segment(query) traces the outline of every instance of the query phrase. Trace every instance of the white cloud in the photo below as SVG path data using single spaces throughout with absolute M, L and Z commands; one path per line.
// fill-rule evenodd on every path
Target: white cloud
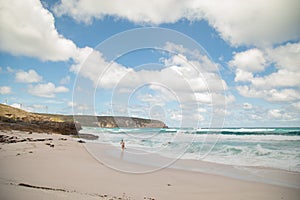
M 159 70 L 141 70 L 137 71 L 131 68 L 128 68 L 115 62 L 109 62 L 104 59 L 102 54 L 89 48 L 84 49 L 83 57 L 79 63 L 72 66 L 70 70 L 92 81 L 95 87 L 107 89 L 113 89 L 117 92 L 132 92 L 137 87 L 148 83 L 153 89 L 167 94 L 162 94 L 165 96 L 176 96 L 182 98 L 180 100 L 189 101 L 197 96 L 199 101 L 205 103 L 211 103 L 211 99 L 210 95 L 205 93 L 212 93 L 216 94 L 227 89 L 227 84 L 219 75 L 217 70 L 218 65 L 211 61 L 206 56 L 202 56 L 199 52 L 190 52 L 182 46 L 178 46 L 178 47 L 182 53 L 188 53 L 197 57 L 188 59 L 187 57 L 181 54 L 173 55 L 167 58 L 160 60 L 165 67 Z M 172 44 L 172 48 L 175 49 L 176 44 Z M 165 91 L 162 91 L 163 87 Z
M 138 95 L 137 98 L 138 100 L 148 104 L 151 105 L 149 106 L 154 105 L 165 106 L 166 103 L 170 101 L 167 100 L 169 100 L 168 96 L 160 94 L 154 94 L 156 95 L 151 94 L 147 93 L 149 94 Z
M 164 85 L 154 84 L 149 84 L 149 88 L 155 91 L 160 95 L 159 98 L 162 101 L 168 102 L 169 101 L 175 101 L 179 100 L 178 96 L 174 93 L 170 89 L 163 86 Z
M 208 92 L 204 93 L 204 92 L 200 93 L 196 93 L 194 94 L 197 101 L 204 104 L 211 104 L 212 100 L 212 94 Z
M 0 86 L 0 94 L 4 95 L 5 94 L 10 94 L 11 92 L 11 87 L 7 86 Z
M 91 80 L 92 81 L 96 84 L 98 79 L 98 74 L 101 74 L 104 69 L 108 66 L 108 62 L 107 64 L 102 57 L 102 55 L 99 51 L 95 51 L 94 52 L 92 48 L 84 48 L 86 49 L 82 49 L 80 54 L 78 55 L 78 59 L 76 64 L 74 64 L 70 67 L 70 71 L 71 71 L 82 76 Z M 99 64 L 97 67 L 97 63 Z
M 165 64 L 166 65 L 176 65 L 180 66 L 184 65 L 188 62 L 195 67 L 200 71 L 209 72 L 217 72 L 220 67 L 221 66 L 217 63 L 212 62 L 212 61 L 206 54 L 202 53 L 201 53 L 197 50 L 191 50 L 187 48 L 186 48 L 182 45 L 177 44 L 169 42 L 167 42 L 161 47 L 157 47 L 167 51 L 175 54 L 177 55 L 167 60 L 166 59 L 162 59 L 162 60 Z M 201 61 L 201 65 L 193 60 L 193 59 Z
M 259 121 L 263 120 L 263 117 L 259 115 L 256 114 L 252 114 L 248 117 L 250 117 L 250 119 L 254 120 L 258 120 Z
M 40 109 L 44 109 L 44 111 L 47 107 L 48 106 L 38 104 L 34 104 L 29 107 L 31 107 L 35 109 L 42 110 Z
M 278 87 L 300 87 L 300 70 L 297 72 L 293 72 L 283 69 L 266 76 L 260 77 L 255 77 L 251 79 L 251 82 L 254 87 L 264 89 L 270 89 Z
M 225 106 L 226 104 L 230 104 L 234 102 L 235 101 L 235 97 L 232 95 L 231 94 L 227 95 L 221 93 L 211 92 L 197 92 L 199 93 L 194 93 L 196 99 L 199 103 L 212 105 L 215 106 Z
M 234 81 L 239 82 L 239 81 L 242 82 L 251 82 L 251 81 L 253 78 L 253 74 L 251 72 L 245 71 L 241 69 L 237 69 L 236 68 L 235 77 Z
M 295 101 L 300 99 L 300 92 L 296 90 L 292 89 L 280 89 L 282 90 L 275 89 L 267 90 L 263 89 L 259 89 L 253 88 L 245 85 L 243 86 L 237 86 L 237 90 L 238 90 L 240 94 L 246 97 L 255 98 L 262 98 L 268 101 L 273 102 L 284 102 Z
M 41 82 L 42 80 L 42 76 L 38 75 L 36 71 L 31 69 L 28 72 L 24 71 L 20 71 L 16 72 L 15 76 L 15 80 L 18 82 L 25 83 L 32 83 Z
M 271 72 L 255 73 L 258 71 L 248 67 L 244 62 L 238 62 L 242 60 L 238 60 L 236 56 L 228 64 L 235 68 L 235 81 L 239 83 L 243 82 L 244 85 L 239 85 L 237 88 L 241 95 L 248 97 L 258 98 L 262 98 L 268 101 L 275 102 L 287 102 L 299 100 L 300 76 L 300 43 L 287 43 L 289 44 L 282 45 L 275 48 L 265 48 L 261 54 L 264 57 L 252 57 L 248 55 L 252 63 L 257 63 L 257 66 L 262 66 L 258 63 L 264 63 L 262 68 L 260 69 L 274 68 Z M 246 55 L 252 50 L 246 50 L 235 55 Z
M 163 67 L 159 69 L 140 69 L 128 68 L 115 62 L 108 62 L 100 52 L 94 50 L 91 54 L 92 49 L 86 48 L 84 51 L 82 60 L 71 67 L 71 71 L 77 73 L 79 84 L 92 84 L 93 87 L 86 86 L 93 92 L 96 86 L 99 92 L 104 90 L 113 90 L 112 98 L 115 104 L 122 105 L 120 109 L 114 106 L 114 111 L 118 114 L 127 114 L 128 101 L 134 96 L 139 103 L 138 107 L 142 106 L 144 111 L 135 107 L 130 109 L 130 114 L 135 116 L 142 115 L 147 118 L 150 113 L 147 112 L 151 106 L 162 106 L 167 107 L 171 105 L 177 104 L 184 108 L 184 117 L 193 120 L 204 120 L 203 116 L 197 115 L 198 104 L 204 104 L 209 107 L 214 106 L 221 107 L 227 103 L 231 103 L 235 101 L 234 95 L 225 95 L 223 91 L 228 88 L 226 82 L 218 75 L 218 65 L 198 52 L 190 51 L 182 46 L 169 43 L 167 47 L 172 48 L 173 54 L 162 54 L 162 58 L 157 60 Z M 144 87 L 148 87 L 145 93 L 138 93 L 138 91 L 143 89 Z M 168 114 L 168 116 L 179 119 L 179 115 L 175 115 Z M 190 114 L 195 112 L 195 116 Z
M 296 102 L 291 104 L 293 107 L 294 108 L 298 110 L 300 110 L 300 101 L 298 102 Z
M 278 109 L 272 109 L 274 110 L 269 110 L 268 115 L 272 118 L 281 118 L 282 115 L 280 110 Z
M 251 49 L 243 52 L 237 53 L 234 55 L 233 60 L 232 59 L 229 63 L 229 66 L 234 67 L 235 67 L 244 71 L 251 72 L 259 72 L 264 70 L 266 66 L 266 60 L 264 56 L 262 51 L 256 48 L 255 49 Z
M 81 22 L 91 23 L 93 18 L 100 19 L 108 15 L 126 19 L 136 23 L 149 23 L 153 24 L 172 23 L 184 18 L 192 21 L 197 20 L 206 19 L 212 27 L 213 27 L 220 33 L 221 37 L 233 45 L 252 44 L 260 46 L 282 42 L 299 37 L 300 27 L 299 22 L 300 14 L 298 10 L 300 4 L 298 0 L 279 0 L 267 1 L 253 0 L 251 3 L 237 0 L 229 0 L 225 1 L 219 0 L 212 1 L 192 0 L 183 1 L 169 0 L 162 1 L 160 0 L 148 1 L 130 0 L 126 1 L 111 0 L 109 3 L 104 0 L 63 0 L 54 7 L 54 11 L 58 16 L 63 15 L 68 15 Z
M 194 113 L 196 114 L 193 114 L 193 119 L 195 119 L 199 122 L 201 122 L 205 120 L 205 117 L 202 115 L 198 113 Z
M 285 102 L 288 101 L 292 101 L 299 100 L 300 98 L 300 92 L 299 90 L 289 89 L 275 90 L 277 89 L 272 89 L 268 91 L 268 94 L 266 99 L 270 101 L 281 101 Z
M 268 111 L 268 117 L 272 119 L 287 120 L 291 119 L 293 117 L 288 113 L 284 112 L 283 110 L 277 109 L 272 109 Z
M 86 111 L 92 109 L 86 104 L 75 104 L 73 105 L 74 109 L 74 110 L 79 111 Z
M 44 101 L 44 103 L 49 104 L 63 104 L 66 102 L 61 100 L 55 99 L 48 99 Z
M 26 105 L 25 103 L 25 105 L 21 103 L 15 103 L 17 102 L 13 103 L 10 106 L 24 110 L 28 112 L 43 112 L 47 111 L 48 107 L 45 105 L 36 104 L 30 105 Z
M 68 92 L 69 90 L 68 88 L 61 86 L 56 87 L 53 83 L 49 82 L 45 84 L 39 84 L 35 86 L 33 86 L 31 85 L 28 90 L 29 93 L 35 96 L 50 98 L 54 98 L 56 93 L 61 93 Z
M 283 69 L 276 72 L 271 73 L 270 75 L 262 76 L 258 76 L 258 75 L 254 77 L 253 73 L 245 71 L 238 69 L 236 69 L 235 79 L 233 79 L 237 82 L 247 82 L 251 83 L 251 87 L 253 87 L 257 89 L 270 89 L 274 88 L 295 87 L 300 87 L 300 71 L 298 72 L 293 72 Z
M 110 15 L 115 16 L 121 18 L 125 18 L 136 23 L 145 23 L 158 24 L 166 22 L 174 22 L 181 18 L 185 11 L 181 8 L 185 8 L 183 2 L 175 2 L 171 0 L 161 1 L 156 0 L 151 2 L 146 2 L 135 0 L 123 1 L 119 1 L 113 0 L 109 2 L 103 1 L 87 1 L 83 0 L 79 1 L 66 1 L 62 0 L 61 4 L 57 4 L 54 8 L 54 12 L 58 15 L 66 14 L 72 16 L 75 20 L 80 21 L 87 23 L 91 23 L 92 19 L 95 18 L 101 19 L 106 15 Z M 172 11 L 172 16 L 170 12 L 170 11 Z
M 199 108 L 198 107 L 197 112 L 203 113 L 207 112 L 207 109 L 203 108 Z
M 182 113 L 177 111 L 169 112 L 171 111 L 168 112 L 170 116 L 171 121 L 172 120 L 177 121 L 181 121 L 183 118 Z
M 79 54 L 80 56 L 77 61 L 78 63 L 71 66 L 70 70 L 86 78 L 87 78 L 93 82 L 95 86 L 99 85 L 98 86 L 103 88 L 110 89 L 114 87 L 122 78 L 124 76 L 133 70 L 119 64 L 115 62 L 109 62 L 104 59 L 102 53 L 98 51 L 93 51 L 93 49 L 86 47 L 88 48 L 81 49 Z
M 64 77 L 60 80 L 60 84 L 63 84 L 64 85 L 69 83 L 71 79 L 71 77 L 70 76 L 66 76 Z
M 87 111 L 91 110 L 91 107 L 86 104 L 82 103 L 78 103 L 71 101 L 70 100 L 67 104 L 67 106 L 74 109 L 75 113 L 80 114 L 78 113 L 83 114 L 81 113 Z
M 299 1 L 295 0 L 283 0 L 263 1 L 255 0 L 250 2 L 252 3 L 236 0 L 220 1 L 199 1 L 194 2 L 194 6 L 199 7 L 196 12 L 204 12 L 205 18 L 208 19 L 209 23 L 219 31 L 221 35 L 221 37 L 228 41 L 233 45 L 248 44 L 253 44 L 258 46 L 284 42 L 290 39 L 299 37 L 300 27 L 298 20 L 300 16 L 299 12 L 297 11 L 300 5 Z
M 295 72 L 299 72 L 300 60 L 300 44 L 299 42 L 297 43 L 289 43 L 285 45 L 282 45 L 276 48 L 267 50 L 269 57 L 269 58 L 272 62 L 276 63 L 276 66 L 280 69 L 284 69 Z
M 166 67 L 161 70 L 145 70 L 135 71 L 135 70 L 121 65 L 115 62 L 107 62 L 99 51 L 94 51 L 90 48 L 81 49 L 82 53 L 82 58 L 78 60 L 78 64 L 71 65 L 71 71 L 72 71 L 94 82 L 94 85 L 103 88 L 110 89 L 119 84 L 119 86 L 132 88 L 145 83 L 159 83 L 169 88 L 177 91 L 181 90 L 185 91 L 188 90 L 197 92 L 210 90 L 212 91 L 221 91 L 227 88 L 226 82 L 220 78 L 216 70 L 218 65 L 214 63 L 205 56 L 198 57 L 198 54 L 196 60 L 188 59 L 183 55 L 180 54 L 171 56 L 170 58 L 161 60 Z
M 68 107 L 72 107 L 77 105 L 77 103 L 71 101 L 67 103 Z
M 10 73 L 14 73 L 16 71 L 10 67 L 6 67 L 7 72 Z
M 64 61 L 72 58 L 77 50 L 76 46 L 72 41 L 65 38 L 57 32 L 53 15 L 49 11 L 44 8 L 39 0 L 28 0 L 26 1 L 13 0 L 9 1 L 1 1 L 0 5 L 1 9 L 0 16 L 0 51 L 8 52 L 14 55 L 23 55 L 38 58 L 42 60 L 60 61 Z

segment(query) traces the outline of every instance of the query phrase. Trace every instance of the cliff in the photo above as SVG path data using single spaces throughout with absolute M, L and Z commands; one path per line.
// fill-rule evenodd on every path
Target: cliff
M 16 130 L 36 132 L 47 132 L 65 134 L 78 134 L 77 129 L 80 130 L 82 126 L 86 126 L 108 128 L 115 128 L 119 127 L 126 128 L 167 128 L 166 124 L 158 120 L 157 120 L 129 117 L 98 116 L 80 115 L 72 116 L 74 115 L 67 115 L 45 114 L 33 113 L 27 112 L 23 110 L 12 107 L 6 105 L 0 104 L 0 130 Z
M 6 105 L 0 104 L 0 130 L 16 130 L 34 132 L 47 132 L 51 133 L 70 134 L 74 135 L 77 134 L 77 129 L 80 129 L 81 127 L 79 123 L 74 123 L 73 120 L 64 120 L 60 118 L 56 117 L 51 117 L 40 114 L 33 113 L 27 112 L 23 110 L 12 107 Z
M 103 128 L 118 128 L 116 127 L 125 128 L 165 128 L 167 127 L 165 123 L 161 121 L 157 120 L 138 118 L 133 117 L 107 116 L 99 116 L 95 117 L 91 116 L 78 116 L 78 115 L 73 117 L 80 122 L 82 126 L 102 127 Z

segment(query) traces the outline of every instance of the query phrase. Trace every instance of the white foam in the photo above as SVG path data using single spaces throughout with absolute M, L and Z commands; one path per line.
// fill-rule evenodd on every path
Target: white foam
M 277 130 L 273 128 L 232 128 L 234 129 L 228 128 L 217 129 L 211 128 L 212 129 L 208 128 L 201 129 L 203 128 L 199 129 L 197 129 L 197 132 L 272 132 Z
M 154 153 L 173 158 L 177 158 L 185 152 L 183 159 L 203 159 L 204 153 L 209 152 L 204 161 L 241 166 L 251 166 L 268 167 L 296 171 L 300 172 L 300 136 L 276 135 L 258 135 L 252 134 L 248 135 L 220 134 L 195 134 L 195 132 L 187 132 L 187 130 L 178 130 L 174 129 L 169 132 L 159 133 L 159 128 L 154 135 L 154 129 L 149 132 L 146 130 L 134 129 L 131 133 L 129 129 L 96 129 L 92 128 L 82 130 L 82 132 L 94 134 L 100 136 L 97 142 L 111 144 L 118 147 L 121 139 L 125 140 L 127 146 L 131 148 L 145 151 L 150 153 Z M 275 129 L 254 129 L 262 131 L 272 131 Z M 246 132 L 250 130 L 242 129 Z

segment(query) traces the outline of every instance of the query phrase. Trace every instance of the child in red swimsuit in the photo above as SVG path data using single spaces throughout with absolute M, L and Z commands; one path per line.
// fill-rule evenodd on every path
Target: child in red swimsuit
M 122 150 L 126 149 L 125 148 L 125 141 L 124 143 L 123 138 L 120 143 L 121 145 Z

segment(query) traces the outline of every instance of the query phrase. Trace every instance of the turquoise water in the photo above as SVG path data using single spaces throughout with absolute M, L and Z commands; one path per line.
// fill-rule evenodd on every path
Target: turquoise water
M 292 171 L 300 172 L 300 128 L 234 128 L 212 129 L 182 129 L 178 128 L 160 129 L 125 129 L 117 128 L 109 129 L 89 127 L 83 127 L 82 132 L 98 135 L 99 139 L 93 142 L 103 143 L 118 146 L 121 139 L 125 140 L 127 151 L 133 150 L 140 150 L 146 153 L 152 153 L 175 159 L 193 159 L 238 166 L 248 166 L 267 167 Z

